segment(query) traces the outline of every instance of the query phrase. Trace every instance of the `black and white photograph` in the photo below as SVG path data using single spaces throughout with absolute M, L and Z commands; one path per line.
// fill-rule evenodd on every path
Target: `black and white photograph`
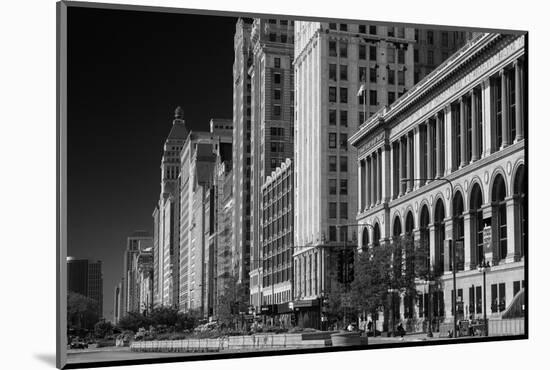
M 546 51 L 541 9 L 516 2 L 437 2 L 428 0 L 381 2 L 277 2 L 194 0 L 32 1 L 9 4 L 2 16 L 3 54 L 3 154 L 4 211 L 2 341 L 4 368 L 84 368 L 107 367 L 162 369 L 305 369 L 366 368 L 390 370 L 536 367 L 542 363 L 548 334 L 546 280 L 548 253 L 545 240 L 548 128 L 545 122 Z
M 528 137 L 527 92 L 528 35 L 526 31 L 323 18 L 294 17 L 180 9 L 168 10 L 63 2 L 57 4 L 60 41 L 60 100 L 67 103 L 58 127 L 61 161 L 66 166 L 59 179 L 67 197 L 59 200 L 66 233 L 59 246 L 66 263 L 58 272 L 67 289 L 60 292 L 61 310 L 66 326 L 58 328 L 63 366 L 74 367 L 211 358 L 385 348 L 527 338 L 528 183 L 526 150 Z

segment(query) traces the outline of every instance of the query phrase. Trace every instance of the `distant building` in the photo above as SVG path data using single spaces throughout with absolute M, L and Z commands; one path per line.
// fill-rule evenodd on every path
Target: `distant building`
M 251 173 L 250 169 L 251 153 L 251 82 L 248 70 L 252 63 L 253 55 L 251 44 L 251 24 L 247 23 L 242 19 L 238 19 L 234 40 L 235 57 L 233 67 L 233 153 L 232 158 L 233 192 L 233 222 L 232 243 L 236 253 L 234 257 L 237 264 L 237 281 L 244 289 L 248 300 L 250 262 L 251 212 Z
M 205 253 L 209 254 L 209 241 L 204 236 L 205 229 L 204 206 L 206 195 L 212 185 L 217 151 L 228 151 L 227 145 L 232 143 L 231 130 L 227 128 L 231 125 L 227 120 L 211 119 L 211 132 L 190 132 L 186 139 L 180 154 L 179 161 L 180 171 L 179 180 L 180 198 L 179 232 L 180 238 L 179 257 L 179 302 L 178 307 L 180 311 L 197 310 L 204 315 L 208 315 L 208 283 L 207 278 L 209 267 L 204 265 L 205 259 Z
M 258 273 L 261 278 L 261 290 L 254 293 L 261 297 L 262 304 L 258 313 L 267 313 L 267 317 L 273 317 L 275 325 L 281 324 L 287 327 L 292 324 L 291 315 L 293 308 L 289 303 L 293 301 L 295 296 L 298 300 L 304 292 L 300 281 L 293 282 L 293 275 L 294 234 L 293 230 L 294 216 L 294 199 L 293 182 L 294 176 L 291 159 L 287 159 L 267 177 L 261 189 L 262 193 L 262 218 L 260 224 L 260 231 L 262 229 L 260 254 L 261 266 Z
M 134 231 L 127 239 L 127 246 L 124 254 L 123 267 L 122 289 L 120 310 L 121 314 L 120 317 L 124 316 L 129 312 L 140 312 L 139 299 L 139 294 L 137 257 L 142 251 L 151 250 L 153 247 L 153 237 L 146 231 Z
M 150 312 L 153 307 L 153 252 L 152 248 L 147 248 L 142 250 L 135 256 L 136 260 L 135 262 L 136 270 L 136 278 L 139 312 L 146 314 Z
M 260 255 L 261 245 L 262 194 L 261 188 L 268 176 L 288 158 L 292 159 L 294 154 L 293 140 L 294 134 L 294 69 L 293 65 L 294 53 L 294 21 L 282 19 L 262 19 L 258 18 L 253 21 L 251 31 L 252 63 L 248 70 L 251 81 L 251 147 L 250 166 L 251 197 L 250 206 L 251 210 L 250 217 L 251 230 L 250 243 L 250 303 L 258 311 L 262 302 L 261 296 L 258 291 L 262 284 L 259 272 L 262 262 Z
M 99 318 L 103 317 L 103 286 L 102 265 L 102 261 L 91 261 L 87 259 L 79 259 L 72 257 L 67 257 L 67 279 L 68 291 L 77 293 L 92 299 L 97 302 L 98 308 L 97 314 Z
M 118 323 L 122 316 L 121 317 L 122 311 L 121 313 L 122 297 L 122 283 L 118 283 L 114 288 L 114 296 L 113 317 L 113 324 L 118 324 Z
M 161 190 L 158 204 L 153 213 L 153 262 L 154 266 L 153 287 L 153 301 L 155 306 L 177 306 L 179 302 L 179 249 L 180 245 L 179 222 L 180 189 L 179 174 L 180 169 L 179 162 L 179 156 L 189 132 L 186 128 L 183 109 L 177 106 L 171 129 L 164 143 L 163 154 L 161 161 Z

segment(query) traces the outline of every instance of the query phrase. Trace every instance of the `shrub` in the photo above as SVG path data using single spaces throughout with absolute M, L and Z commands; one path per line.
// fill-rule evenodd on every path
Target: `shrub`
M 115 340 L 113 339 L 102 339 L 104 340 L 99 340 L 96 347 L 99 348 L 106 347 L 115 346 Z

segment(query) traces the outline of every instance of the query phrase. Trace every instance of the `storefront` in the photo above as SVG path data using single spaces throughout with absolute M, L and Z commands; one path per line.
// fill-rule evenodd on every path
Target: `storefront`
M 321 314 L 320 310 L 319 299 L 314 299 L 312 300 L 304 300 L 294 301 L 292 305 L 294 312 L 296 321 L 296 325 L 302 328 L 308 328 L 321 329 Z

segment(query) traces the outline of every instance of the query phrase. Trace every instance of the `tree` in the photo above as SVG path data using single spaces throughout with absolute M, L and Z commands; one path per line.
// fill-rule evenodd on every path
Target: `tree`
M 151 324 L 156 326 L 159 325 L 164 325 L 168 327 L 172 327 L 175 326 L 178 320 L 178 310 L 175 308 L 162 306 L 152 310 L 149 315 L 149 317 Z
M 94 333 L 96 338 L 104 338 L 109 335 L 113 335 L 113 326 L 111 322 L 105 321 L 100 321 L 95 324 L 94 329 Z
M 220 322 L 226 325 L 233 326 L 236 324 L 239 313 L 247 311 L 248 305 L 247 306 L 248 299 L 247 288 L 238 282 L 236 277 L 228 274 L 224 277 L 220 278 L 221 282 L 222 292 L 218 297 L 216 307 L 216 311 L 218 319 Z
M 138 312 L 128 312 L 125 316 L 120 319 L 118 323 L 118 327 L 123 330 L 129 330 L 135 332 L 137 332 L 139 328 L 148 328 L 151 324 L 151 319 Z
M 69 291 L 67 297 L 67 320 L 68 326 L 78 329 L 84 328 L 89 330 L 93 329 L 94 324 L 99 320 L 98 305 L 96 301 L 90 298 L 75 292 Z

